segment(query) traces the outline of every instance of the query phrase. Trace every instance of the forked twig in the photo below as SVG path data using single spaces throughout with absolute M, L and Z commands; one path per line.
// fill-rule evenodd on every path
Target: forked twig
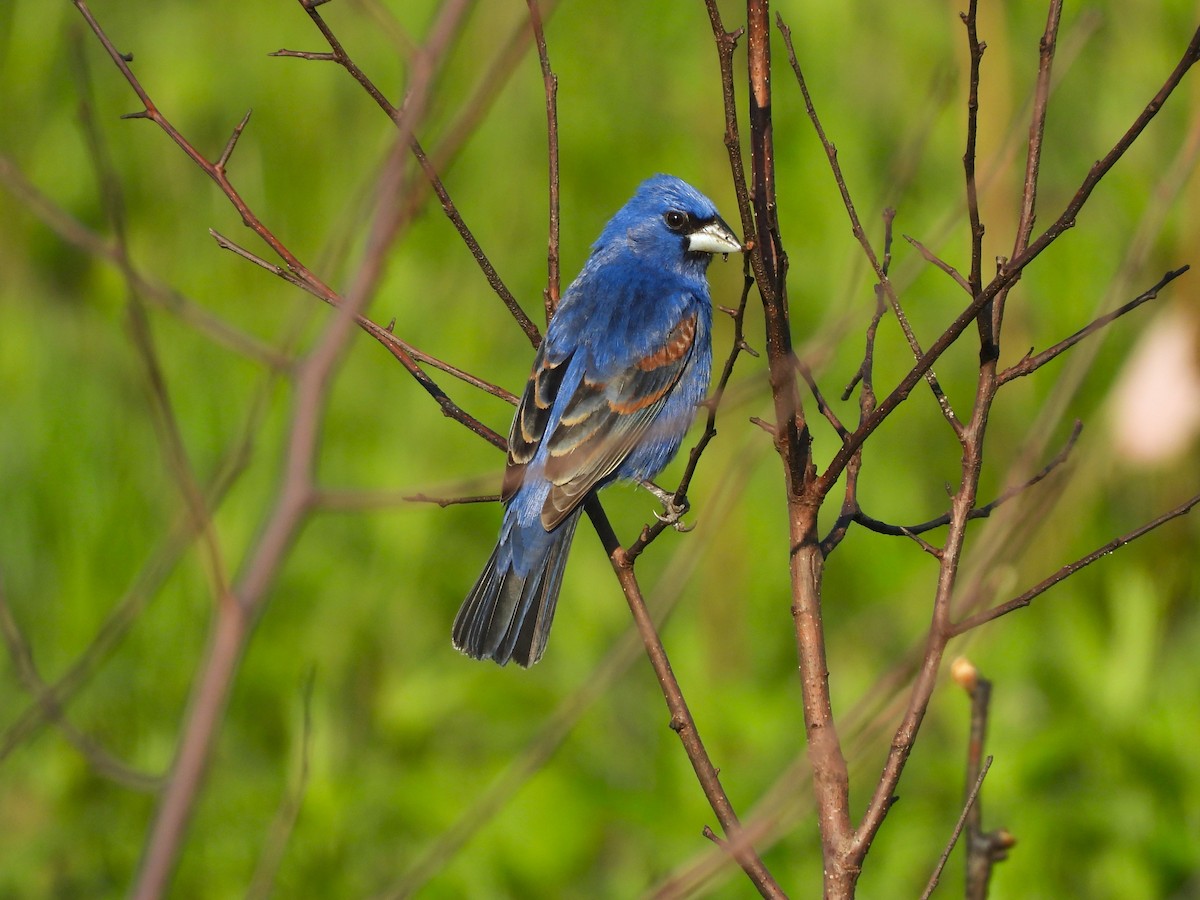
M 375 84 L 347 53 L 334 32 L 317 10 L 313 0 L 297 0 L 331 47 L 333 61 L 342 67 L 360 85 L 401 131 L 401 140 L 407 145 L 437 197 L 444 211 L 485 276 L 489 284 L 534 346 L 540 343 L 541 336 L 537 327 L 526 314 L 505 284 L 467 225 L 436 170 L 403 115 L 403 110 L 392 104 Z
M 786 46 L 789 60 L 802 94 L 808 116 L 824 149 L 852 226 L 852 231 L 864 252 L 910 347 L 915 359 L 920 359 L 924 352 L 910 325 L 888 276 L 861 224 L 838 160 L 836 147 L 827 137 L 810 94 L 793 44 L 791 30 L 778 12 L 775 19 Z M 946 420 L 957 436 L 962 437 L 962 426 L 931 368 L 922 372 Z

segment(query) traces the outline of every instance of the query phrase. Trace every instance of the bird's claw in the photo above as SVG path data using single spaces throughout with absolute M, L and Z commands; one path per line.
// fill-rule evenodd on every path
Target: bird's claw
M 686 499 L 680 504 L 669 503 L 664 505 L 664 513 L 654 512 L 655 517 L 661 522 L 680 533 L 687 533 L 695 530 L 696 524 L 685 524 L 682 520 L 682 516 L 691 508 Z
M 682 522 L 682 518 L 690 509 L 690 503 L 685 496 L 677 501 L 674 494 L 661 488 L 649 481 L 642 481 L 642 486 L 655 496 L 663 506 L 663 513 L 654 512 L 655 517 L 661 522 L 681 533 L 686 533 L 694 530 L 696 524 L 688 525 Z

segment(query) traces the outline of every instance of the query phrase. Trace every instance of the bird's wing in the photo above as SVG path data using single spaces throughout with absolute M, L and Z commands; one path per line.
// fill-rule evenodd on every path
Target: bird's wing
M 544 436 L 561 384 L 571 365 L 573 353 L 556 359 L 548 358 L 546 351 L 547 342 L 543 341 L 534 362 L 534 366 L 517 409 L 509 434 L 507 462 L 501 489 L 501 499 L 506 503 L 523 483 L 525 470 L 536 454 Z
M 697 313 L 693 310 L 686 312 L 653 351 L 608 379 L 590 377 L 586 371 L 548 434 L 543 474 L 552 484 L 541 514 L 543 527 L 551 530 L 577 507 L 587 494 L 613 473 L 640 442 L 690 361 L 697 330 Z M 544 433 L 548 412 L 539 424 Z

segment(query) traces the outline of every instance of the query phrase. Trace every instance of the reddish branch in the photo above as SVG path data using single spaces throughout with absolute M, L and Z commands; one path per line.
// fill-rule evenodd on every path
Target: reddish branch
M 587 511 L 607 551 L 656 674 L 671 714 L 670 726 L 678 735 L 692 765 L 697 779 L 728 839 L 723 846 L 742 868 L 763 897 L 782 898 L 786 896 L 743 833 L 740 821 L 721 783 L 717 769 L 707 752 L 648 610 L 635 574 L 633 564 L 619 544 L 595 496 L 587 501 Z
M 810 435 L 797 390 L 785 278 L 787 262 L 778 226 L 774 178 L 774 155 L 771 110 L 770 14 L 767 0 L 749 0 L 747 7 L 747 57 L 749 73 L 749 103 L 751 179 L 755 242 L 751 257 L 764 310 L 768 367 L 776 419 L 773 438 L 783 466 L 789 525 L 791 598 L 799 662 L 805 727 L 825 863 L 825 890 L 832 895 L 850 895 L 858 870 L 845 858 L 851 832 L 848 771 L 832 712 L 820 598 L 824 560 L 817 533 L 817 513 L 823 495 L 816 490 Z
M 360 85 L 401 131 L 403 141 L 408 147 L 435 193 L 446 215 L 458 232 L 487 279 L 489 284 L 534 346 L 541 342 L 538 328 L 524 312 L 493 266 L 464 220 L 420 143 L 411 130 L 411 124 L 403 115 L 403 110 L 392 104 L 383 93 L 350 57 L 331 28 L 315 8 L 322 4 L 309 0 L 298 0 L 331 48 L 331 54 L 321 54 L 320 58 L 335 62 L 347 71 Z M 280 51 L 277 55 L 300 55 L 290 51 Z
M 387 171 L 380 191 L 384 198 L 348 300 L 344 301 L 307 269 L 250 210 L 228 179 L 226 167 L 250 116 L 238 123 L 218 160 L 210 163 L 159 111 L 82 0 L 75 0 L 75 4 L 141 101 L 144 109 L 129 117 L 152 119 L 221 188 L 245 221 L 287 264 L 288 275 L 339 308 L 320 340 L 295 371 L 295 394 L 283 483 L 259 541 L 232 589 L 219 591 L 213 631 L 179 741 L 177 755 L 147 843 L 133 896 L 143 899 L 162 896 L 174 867 L 240 661 L 255 620 L 264 607 L 268 589 L 312 504 L 317 443 L 328 385 L 367 300 L 382 271 L 384 254 L 400 225 L 400 215 L 393 215 L 402 180 L 398 165 Z M 421 109 L 428 83 L 410 84 L 411 109 Z M 410 137 L 410 124 L 395 113 L 402 140 Z M 407 355 L 393 344 L 385 344 L 399 359 Z
M 605 544 L 663 690 L 675 724 L 703 789 L 727 834 L 732 854 L 764 896 L 783 896 L 751 846 L 739 837 L 739 826 L 731 805 L 720 784 L 715 767 L 707 756 L 659 638 L 648 615 L 633 573 L 633 562 L 637 552 L 659 532 L 645 532 L 634 546 L 634 557 L 627 555 L 616 540 L 599 501 L 593 497 L 588 504 L 589 516 Z M 551 298 L 556 295 L 557 255 L 557 141 L 554 107 L 554 77 L 550 68 L 536 3 L 530 0 L 531 16 L 546 88 L 551 154 L 551 276 L 547 299 L 548 312 L 552 311 Z M 415 138 L 404 135 L 445 209 L 487 274 L 490 283 L 528 333 L 532 326 L 495 274 L 457 212 Z M 311 1 L 299 0 L 330 45 L 332 60 L 339 63 L 398 125 L 397 112 L 370 79 L 348 56 L 333 31 L 316 11 Z M 743 342 L 739 337 L 726 368 L 730 370 Z M 703 449 L 701 445 L 693 454 L 692 467 Z M 680 496 L 686 488 L 686 480 L 677 491 Z M 710 431 L 714 413 L 710 411 Z M 530 337 L 536 342 L 536 332 Z
M 931 696 L 947 642 L 958 631 L 949 614 L 969 521 L 989 511 L 992 505 L 978 506 L 977 494 L 990 408 L 1003 381 L 996 370 L 1004 298 L 1023 270 L 1070 225 L 1096 185 L 1144 129 L 1198 57 L 1200 30 L 1170 77 L 1114 148 L 1094 167 L 1059 218 L 1035 240 L 1031 240 L 1037 181 L 1060 6 L 1053 1 L 1041 47 L 1038 82 L 1032 110 L 1025 182 L 1014 252 L 990 282 L 983 284 L 982 225 L 975 174 L 979 73 L 984 47 L 977 34 L 974 1 L 965 17 L 970 57 L 967 139 L 964 162 L 970 235 L 971 277 L 965 278 L 914 241 L 919 250 L 972 295 L 969 304 L 925 352 L 905 328 L 918 361 L 892 392 L 876 404 L 870 378 L 877 314 L 869 330 L 867 352 L 859 375 L 861 416 L 857 429 L 847 433 L 835 416 L 826 415 L 843 443 L 824 473 L 813 474 L 805 422 L 795 394 L 783 276 L 787 266 L 776 225 L 770 114 L 770 68 L 766 0 L 748 0 L 751 187 L 740 194 L 744 220 L 750 217 L 745 201 L 752 198 L 756 247 L 751 259 L 766 313 L 768 356 L 777 423 L 772 430 L 784 465 L 792 543 L 792 584 L 806 726 L 825 865 L 826 896 L 851 896 L 864 859 L 889 807 Z M 947 525 L 944 545 L 935 548 L 904 527 L 895 529 L 917 541 L 940 561 L 939 574 L 926 646 L 905 711 L 895 732 L 882 774 L 858 826 L 850 825 L 846 765 L 831 713 L 820 609 L 820 589 L 824 557 L 852 520 L 882 528 L 861 514 L 855 492 L 863 443 L 974 320 L 980 328 L 980 369 L 971 416 L 966 425 L 958 423 L 935 382 L 930 382 L 962 444 L 962 473 L 948 514 L 924 526 Z M 779 24 L 812 121 L 824 147 L 856 235 L 875 268 L 880 292 L 903 322 L 883 266 L 875 258 L 859 222 L 831 141 L 824 134 L 804 82 L 786 25 Z M 842 528 L 822 547 L 811 533 L 816 510 L 840 477 L 847 477 Z M 731 104 L 730 39 L 712 2 L 707 3 L 718 50 L 726 99 L 727 139 L 738 132 Z M 1112 315 L 1010 370 L 1005 380 L 1035 369 L 1118 316 Z M 735 184 L 740 184 L 739 158 L 729 147 Z M 1146 294 L 1153 295 L 1179 273 L 1172 273 Z M 1150 298 L 1144 295 L 1119 314 Z M 826 406 L 812 384 L 819 407 Z

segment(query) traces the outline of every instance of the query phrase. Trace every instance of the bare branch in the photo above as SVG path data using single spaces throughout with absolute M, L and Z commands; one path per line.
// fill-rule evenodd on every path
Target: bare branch
M 1189 512 L 1200 503 L 1199 493 L 1178 506 L 1141 526 L 1114 539 L 1073 562 L 1064 566 L 1055 573 L 1015 598 L 969 617 L 953 625 L 950 635 L 957 636 L 1014 611 L 1028 606 L 1035 598 L 1080 570 L 1154 530 L 1164 524 Z
M 959 838 L 966 823 L 968 816 L 974 807 L 979 793 L 994 758 L 988 755 L 969 793 L 960 816 L 949 840 L 939 859 L 934 871 L 921 896 L 921 900 L 928 900 L 939 883 L 942 873 L 952 851 Z
M 970 295 L 973 291 L 970 282 L 952 266 L 930 251 L 922 242 L 911 236 L 904 235 L 905 239 L 919 252 L 924 259 L 934 265 L 949 276 Z
M 1042 469 L 1026 480 L 1003 491 L 996 499 L 970 510 L 967 519 L 972 520 L 986 518 L 999 507 L 1040 482 L 1066 461 L 1074 447 L 1082 430 L 1082 422 L 1077 420 L 1064 446 Z M 858 509 L 852 520 L 875 533 L 896 536 L 902 535 L 912 537 L 949 524 L 950 514 L 944 514 L 916 525 L 902 526 L 892 525 L 872 517 Z
M 281 49 L 270 53 L 267 56 L 283 58 L 294 58 L 312 61 L 325 61 L 336 62 L 337 58 L 335 54 L 328 52 L 321 52 L 299 51 L 285 49 Z
M 391 508 L 404 504 L 432 504 L 444 508 L 454 505 L 499 502 L 501 498 L 498 493 L 464 496 L 434 496 L 423 492 L 411 493 L 400 491 L 358 490 L 321 488 L 315 491 L 313 505 L 328 511 L 354 511 Z
M 248 110 L 244 117 L 235 127 L 220 156 L 214 166 L 220 171 L 224 171 L 228 162 L 232 155 L 237 143 L 250 119 L 253 110 Z
M 998 376 L 998 384 L 1002 385 L 1013 379 L 1029 375 L 1081 341 L 1143 304 L 1156 298 L 1163 288 L 1189 270 L 1190 266 L 1186 265 L 1180 268 L 1169 271 L 1154 285 L 1146 291 L 1111 312 L 1097 318 L 1080 330 L 1036 355 L 1027 355 L 1020 361 L 1002 372 Z
M 827 492 L 861 444 L 911 392 L 916 383 L 976 317 L 979 311 L 1002 290 L 1018 280 L 1023 270 L 1070 227 L 1096 187 L 1150 123 L 1200 56 L 1200 29 L 1197 29 L 1178 64 L 1127 130 L 1103 158 L 1092 166 L 1081 185 L 1058 218 L 1018 256 L 1006 261 L 992 281 L 974 298 L 868 418 L 851 435 L 836 454 L 820 477 L 818 487 Z
M 802 94 L 808 116 L 824 149 L 852 226 L 852 231 L 861 246 L 894 313 L 915 359 L 921 359 L 923 351 L 901 307 L 893 286 L 862 227 L 837 157 L 837 149 L 827 137 L 809 92 L 793 45 L 791 31 L 778 12 L 775 20 L 785 42 L 789 60 Z M 957 436 L 961 437 L 962 427 L 935 375 L 930 367 L 923 374 L 944 416 Z
M 354 320 L 359 327 L 374 338 L 400 362 L 426 391 L 442 408 L 444 415 L 457 421 L 502 450 L 506 443 L 501 436 L 461 409 L 416 363 L 423 362 L 512 405 L 516 405 L 518 398 L 510 392 L 414 347 L 395 335 L 391 328 L 382 327 L 362 314 L 355 313 Z M 345 307 L 345 299 L 330 289 L 320 291 L 309 285 L 292 271 L 264 260 L 211 228 L 210 233 L 219 246 L 266 270 L 337 309 Z
M 598 500 L 592 494 L 585 503 L 585 508 L 608 554 L 659 682 L 671 714 L 670 728 L 678 734 L 704 793 L 728 838 L 728 849 L 763 897 L 784 898 L 784 894 L 750 843 L 743 839 L 740 821 L 721 784 L 718 772 L 705 748 L 652 619 L 647 609 L 631 562 L 620 545 Z
M 527 0 L 545 88 L 546 100 L 548 147 L 548 171 L 549 225 L 548 248 L 548 283 L 544 296 L 547 321 L 553 316 L 560 296 L 559 247 L 559 167 L 557 105 L 557 77 L 553 72 L 550 65 L 538 0 Z
M 980 215 L 976 174 L 980 68 L 986 45 L 979 41 L 977 31 L 977 0 L 970 0 L 967 12 L 960 14 L 966 28 L 969 58 L 966 136 L 963 160 L 966 187 L 967 207 L 971 238 L 971 270 L 968 280 L 970 286 L 969 293 L 973 296 L 978 296 L 982 289 L 982 242 L 985 229 Z M 990 328 L 990 324 L 986 326 L 981 322 L 981 328 Z
M 524 312 L 484 252 L 452 200 L 439 175 L 403 115 L 403 110 L 393 105 L 345 51 L 336 35 L 317 10 L 311 0 L 299 0 L 300 4 L 321 33 L 331 48 L 334 61 L 349 73 L 398 127 L 402 137 L 434 191 L 445 213 L 458 232 L 495 293 L 500 298 L 533 345 L 537 346 L 542 338 L 538 328 Z
M 1050 0 L 1046 27 L 1040 42 L 1039 65 L 1032 107 L 1020 216 L 1013 248 L 1012 256 L 1018 256 L 1028 245 L 1035 220 L 1038 183 L 1045 125 L 1052 80 L 1051 78 L 1062 11 L 1062 0 Z M 997 309 L 997 320 L 1002 319 L 1002 309 Z

